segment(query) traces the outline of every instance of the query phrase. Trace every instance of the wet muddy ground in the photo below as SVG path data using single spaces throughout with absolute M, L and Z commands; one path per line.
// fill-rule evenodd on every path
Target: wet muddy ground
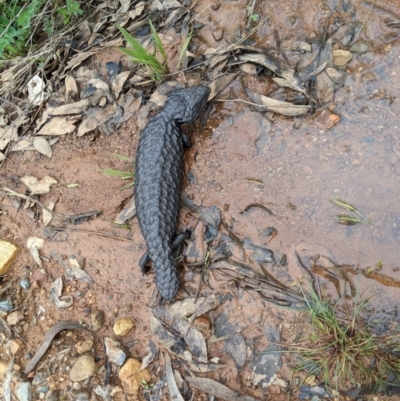
M 389 37 L 395 33 L 384 24 L 385 18 L 394 18 L 382 9 L 371 8 L 370 3 L 342 1 L 346 16 L 356 13 L 360 21 L 366 21 L 361 37 L 371 45 L 369 50 L 361 54 L 355 53 L 346 68 L 347 78 L 335 94 L 332 110 L 340 117 L 340 123 L 329 129 L 314 116 L 292 118 L 275 115 L 263 115 L 234 100 L 245 96 L 238 76 L 221 94 L 221 101 L 213 101 L 210 116 L 202 128 L 199 123 L 184 128 L 193 138 L 193 147 L 186 152 L 184 167 L 184 193 L 198 205 L 206 207 L 216 205 L 222 212 L 222 218 L 240 239 L 249 238 L 256 244 L 271 249 L 277 261 L 287 254 L 288 264 L 266 265 L 268 270 L 287 285 L 307 276 L 295 258 L 295 248 L 305 242 L 311 249 L 318 245 L 330 252 L 336 264 L 352 266 L 352 278 L 359 293 L 375 294 L 371 301 L 371 321 L 389 322 L 392 329 L 400 324 L 397 308 L 400 298 L 398 287 L 385 285 L 362 275 L 359 270 L 379 266 L 381 273 L 400 282 L 399 242 L 400 238 L 400 145 L 399 130 L 400 68 L 400 44 Z M 27 355 L 37 349 L 49 327 L 59 320 L 89 321 L 94 310 L 103 310 L 106 318 L 99 334 L 113 337 L 112 326 L 118 318 L 129 317 L 135 321 L 135 329 L 121 339 L 132 357 L 142 360 L 148 354 L 151 309 L 148 305 L 154 288 L 154 274 L 142 276 L 137 264 L 146 247 L 135 218 L 128 229 L 117 227 L 111 222 L 132 196 L 132 189 L 120 190 L 124 182 L 100 172 L 103 167 L 131 171 L 132 163 L 116 159 L 115 153 L 134 159 L 140 133 L 136 114 L 113 135 L 89 134 L 81 138 L 71 135 L 61 137 L 50 160 L 33 151 L 11 153 L 2 168 L 0 182 L 23 193 L 24 188 L 3 177 L 31 175 L 41 178 L 49 174 L 58 181 L 48 194 L 40 196 L 41 203 L 56 202 L 57 213 L 74 214 L 95 210 L 103 211 L 99 218 L 68 228 L 107 233 L 126 239 L 109 238 L 77 231 L 63 231 L 47 239 L 41 253 L 46 276 L 38 278 L 40 269 L 33 261 L 26 247 L 27 239 L 34 236 L 45 238 L 44 227 L 23 209 L 17 209 L 10 198 L 3 198 L 0 237 L 18 245 L 22 251 L 2 284 L 13 284 L 13 304 L 24 313 L 24 318 L 12 331 L 23 343 L 15 363 L 24 369 Z M 251 354 L 263 350 L 266 344 L 257 340 L 271 327 L 279 333 L 278 339 L 288 344 L 303 318 L 298 314 L 275 307 L 260 298 L 255 292 L 239 289 L 223 274 L 216 271 L 209 280 L 214 291 L 204 285 L 200 286 L 200 297 L 217 293 L 234 295 L 215 315 L 226 309 L 231 320 L 239 319 L 244 325 L 243 336 Z M 283 39 L 312 40 L 321 35 L 329 17 L 335 24 L 337 1 L 322 2 L 314 0 L 306 3 L 299 1 L 262 1 L 254 12 L 260 20 L 268 19 L 252 37 L 255 46 L 275 49 Z M 223 1 L 216 12 L 210 0 L 198 1 L 194 9 L 197 20 L 204 25 L 194 40 L 201 53 L 208 48 L 231 43 L 242 34 L 245 25 L 247 1 Z M 250 363 L 245 364 L 238 377 L 237 367 L 219 342 L 209 342 L 208 357 L 217 357 L 228 367 L 206 375 L 239 392 L 261 399 L 287 399 L 284 387 L 276 384 L 266 390 L 255 383 Z M 50 284 L 65 271 L 50 255 L 51 251 L 76 256 L 95 283 L 64 282 L 64 293 L 75 296 L 74 305 L 64 310 L 56 308 L 48 299 Z M 72 348 L 51 377 L 54 387 L 67 392 L 70 400 L 101 382 L 100 375 L 77 390 L 68 377 L 74 353 Z M 349 226 L 338 224 L 334 217 L 343 212 L 332 202 L 331 197 L 339 197 L 355 205 L 368 222 Z M 244 74 L 245 85 L 259 93 L 275 85 L 269 76 Z M 53 357 L 87 335 L 75 332 L 68 336 L 64 334 L 49 353 Z M 180 227 L 194 229 L 198 218 L 182 207 Z M 116 51 L 108 51 L 93 60 L 91 66 L 100 66 L 116 57 L 124 58 Z M 277 376 L 288 383 L 292 374 L 289 355 L 282 358 L 283 369 Z M 199 278 L 198 274 L 184 283 L 191 296 L 195 296 Z M 150 367 L 152 382 L 156 383 L 161 374 L 157 363 Z M 333 286 L 321 277 L 321 282 L 330 296 L 337 297 Z M 30 278 L 32 286 L 27 290 L 22 289 L 18 282 L 24 277 Z M 394 1 L 384 4 L 387 9 L 400 14 L 398 4 Z M 252 203 L 265 205 L 273 214 L 259 208 L 243 211 Z M 223 40 L 217 42 L 212 34 L 217 29 L 223 29 Z M 117 369 L 114 365 L 111 384 L 118 386 Z M 266 230 L 272 226 L 278 234 L 271 239 Z M 197 392 L 194 399 L 205 399 L 203 393 Z M 37 368 L 44 369 L 49 357 Z M 183 299 L 186 295 L 182 290 L 177 299 Z M 114 399 L 124 399 L 120 391 Z M 98 344 L 95 355 L 102 355 Z M 67 188 L 73 183 L 79 186 Z

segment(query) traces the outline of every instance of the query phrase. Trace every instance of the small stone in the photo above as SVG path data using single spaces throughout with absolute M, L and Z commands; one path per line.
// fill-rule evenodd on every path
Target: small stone
M 394 153 L 392 153 L 390 157 L 390 163 L 392 164 L 396 164 L 398 161 L 398 156 Z
M 9 312 L 13 310 L 14 308 L 11 300 L 9 299 L 5 299 L 7 300 L 0 300 L 0 312 Z
M 366 83 L 369 82 L 377 81 L 378 79 L 378 78 L 375 73 L 371 71 L 368 71 L 364 73 L 361 78 L 362 82 Z
M 31 383 L 29 382 L 19 382 L 17 388 L 17 394 L 19 401 L 30 401 L 32 400 L 31 387 Z
M 47 400 L 45 401 L 59 401 L 60 395 L 60 391 L 56 389 L 51 389 L 47 394 L 45 399 Z
M 70 372 L 70 379 L 73 381 L 82 381 L 89 378 L 95 374 L 97 370 L 97 368 L 93 357 L 89 355 L 83 355 L 76 360 Z
M 326 109 L 320 113 L 314 120 L 314 122 L 317 126 L 318 128 L 325 129 L 330 129 L 334 126 L 340 121 L 340 117 L 339 116 L 328 109 Z
M 12 355 L 16 355 L 19 350 L 20 349 L 22 345 L 22 341 L 18 339 L 13 339 L 8 342 L 8 346 Z
M 28 278 L 25 277 L 20 280 L 20 285 L 23 289 L 27 289 L 26 290 L 30 288 L 30 282 Z
M 88 352 L 92 349 L 94 342 L 93 344 L 93 340 L 89 339 L 87 340 L 81 341 L 75 344 L 75 348 L 78 354 L 82 354 Z
M 72 386 L 73 389 L 77 391 L 81 390 L 82 386 L 80 383 L 76 382 L 74 382 Z
M 81 393 L 77 395 L 75 401 L 89 401 L 89 397 L 88 394 L 84 393 Z
M 220 2 L 218 1 L 216 1 L 212 3 L 211 7 L 213 11 L 217 11 L 218 10 L 220 6 Z
M 272 384 L 268 387 L 269 393 L 273 395 L 277 395 L 281 393 L 281 390 L 279 386 L 277 385 Z
M 193 321 L 193 326 L 202 332 L 207 332 L 209 329 L 210 331 L 211 323 L 211 322 L 209 318 L 203 315 L 198 317 Z
M 122 385 L 124 389 L 127 393 L 137 395 L 141 384 L 143 380 L 148 384 L 151 380 L 151 376 L 147 369 L 143 369 L 140 373 L 139 371 L 141 364 L 137 359 L 129 358 L 119 371 L 119 376 Z
M 325 71 L 326 71 L 329 77 L 333 82 L 338 84 L 340 85 L 344 85 L 346 80 L 347 76 L 346 72 L 339 70 L 335 68 L 328 67 Z
M 129 318 L 123 318 L 114 323 L 113 330 L 116 336 L 123 336 L 127 334 L 134 326 L 134 322 Z
M 37 386 L 41 385 L 47 382 L 47 375 L 43 372 L 38 372 L 40 373 L 36 373 L 32 381 L 32 385 Z
M 0 240 L 0 276 L 5 275 L 8 271 L 12 263 L 17 255 L 19 251 L 19 249 L 14 245 L 13 244 L 3 240 Z
M 103 311 L 97 310 L 93 310 L 90 316 L 92 330 L 94 331 L 98 331 L 101 327 L 104 322 L 105 316 Z
M 4 381 L 4 379 L 8 366 L 8 364 L 6 362 L 2 361 L 0 361 L 0 381 Z
M 14 311 L 7 316 L 7 322 L 10 326 L 14 326 L 16 325 L 23 320 L 24 316 L 22 312 L 18 311 Z
M 360 161 L 358 159 L 354 159 L 351 164 L 354 166 L 359 166 L 360 165 Z
M 21 367 L 19 364 L 14 364 L 13 367 L 14 371 L 19 372 L 20 372 L 22 368 Z
M 222 40 L 222 39 L 224 35 L 224 29 L 220 28 L 218 29 L 217 29 L 212 32 L 212 37 L 213 35 L 214 40 L 218 42 L 218 41 Z
M 350 51 L 350 52 L 355 53 L 366 53 L 368 50 L 370 46 L 369 44 L 363 41 L 359 41 L 357 42 L 351 46 Z
M 106 337 L 104 342 L 105 342 L 106 353 L 108 357 L 110 362 L 113 363 L 118 366 L 122 366 L 124 363 L 126 359 L 126 355 L 122 349 L 121 350 L 121 345 L 119 342 L 115 341 L 108 337 Z
M 39 386 L 37 389 L 38 392 L 41 393 L 47 393 L 49 390 L 49 386 L 46 384 L 47 385 Z
M 343 66 L 347 64 L 352 58 L 352 56 L 351 52 L 346 50 L 337 49 L 332 51 L 333 58 L 333 62 L 335 66 Z

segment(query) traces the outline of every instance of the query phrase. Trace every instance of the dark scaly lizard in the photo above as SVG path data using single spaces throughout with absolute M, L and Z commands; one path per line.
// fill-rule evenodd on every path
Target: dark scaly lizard
M 176 237 L 179 213 L 182 175 L 182 165 L 184 149 L 191 146 L 190 140 L 180 129 L 180 123 L 192 123 L 199 118 L 205 107 L 210 91 L 206 85 L 184 89 L 175 90 L 169 94 L 164 109 L 151 119 L 141 134 L 136 159 L 135 190 L 135 203 L 140 229 L 146 243 L 147 251 L 139 263 L 143 273 L 148 260 L 152 261 L 155 272 L 157 287 L 163 299 L 169 301 L 173 299 L 179 290 L 179 278 L 175 260 L 173 254 L 173 249 L 186 237 L 184 233 Z

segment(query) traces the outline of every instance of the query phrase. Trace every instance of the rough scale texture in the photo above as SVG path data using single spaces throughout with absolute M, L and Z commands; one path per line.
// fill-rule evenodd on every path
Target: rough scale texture
M 179 288 L 179 278 L 171 244 L 176 234 L 179 214 L 183 155 L 185 146 L 190 146 L 190 141 L 180 129 L 180 123 L 191 123 L 199 118 L 206 104 L 210 91 L 209 87 L 191 87 L 193 88 L 175 90 L 169 95 L 163 110 L 151 119 L 143 131 L 140 138 L 136 161 L 135 188 L 135 200 L 137 215 L 141 232 L 146 242 L 148 255 L 153 264 L 155 271 L 157 288 L 164 300 L 173 300 Z

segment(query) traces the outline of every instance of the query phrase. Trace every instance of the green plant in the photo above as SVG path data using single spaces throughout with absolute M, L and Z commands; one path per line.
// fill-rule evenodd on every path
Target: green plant
M 152 37 L 156 54 L 157 51 L 161 53 L 164 63 L 162 63 L 153 55 L 147 52 L 145 48 L 140 43 L 140 42 L 133 37 L 123 28 L 117 24 L 117 27 L 125 38 L 131 49 L 125 48 L 119 48 L 119 50 L 131 57 L 133 62 L 146 66 L 150 71 L 151 78 L 155 81 L 158 82 L 162 81 L 163 77 L 169 72 L 165 50 L 152 22 L 150 20 L 149 22 L 152 33 Z
M 142 385 L 145 391 L 147 391 L 151 390 L 154 386 L 154 384 L 148 383 L 147 384 L 146 380 L 142 379 L 141 385 Z
M 32 20 L 35 16 L 37 11 L 43 5 L 43 0 L 33 0 L 29 2 L 21 0 L 13 0 L 9 1 L 4 1 L 0 2 L 0 59 L 10 58 L 21 54 L 25 48 L 27 40 L 31 34 L 32 30 Z
M 252 14 L 250 17 L 251 20 L 255 22 L 257 22 L 259 18 L 259 14 Z
M 102 172 L 107 175 L 117 177 L 122 180 L 130 180 L 132 181 L 125 185 L 119 190 L 121 191 L 128 188 L 132 187 L 134 184 L 134 172 L 124 171 L 108 168 L 104 168 L 106 169 L 101 169 Z M 121 160 L 130 162 L 131 164 L 132 160 L 131 159 L 125 156 L 117 154 L 112 155 Z
M 397 339 L 389 338 L 380 338 L 371 333 L 363 322 L 360 315 L 369 300 L 354 302 L 351 306 L 322 300 L 314 290 L 307 296 L 301 288 L 307 307 L 307 311 L 311 320 L 311 328 L 304 346 L 298 347 L 299 353 L 303 360 L 302 368 L 307 370 L 309 375 L 317 375 L 322 380 L 338 388 L 343 388 L 358 383 L 379 388 L 389 380 L 400 379 L 400 361 L 395 352 Z
M 63 7 L 57 8 L 57 11 L 62 18 L 62 23 L 64 26 L 68 25 L 70 21 L 78 17 L 83 14 L 83 10 L 81 9 L 80 4 L 78 1 L 74 0 L 66 0 L 66 5 Z

